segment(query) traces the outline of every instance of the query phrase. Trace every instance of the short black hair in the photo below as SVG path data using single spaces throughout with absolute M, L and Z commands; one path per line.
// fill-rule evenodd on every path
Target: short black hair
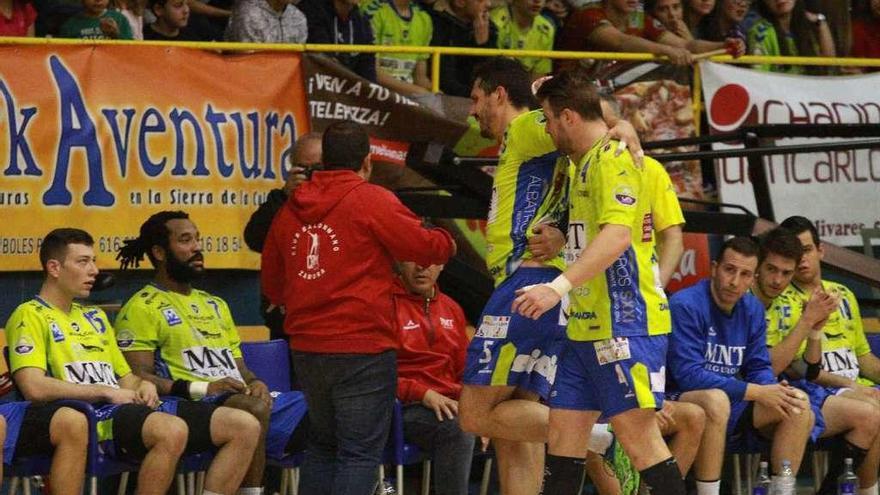
M 167 226 L 167 222 L 174 219 L 189 219 L 188 214 L 182 211 L 161 211 L 149 217 L 149 219 L 141 225 L 138 238 L 126 240 L 123 245 L 118 251 L 116 259 L 120 261 L 120 269 L 124 270 L 130 267 L 138 267 L 145 254 L 155 268 L 158 262 L 152 254 L 152 246 L 159 245 L 168 251 L 170 244 L 170 231 Z
M 599 92 L 593 82 L 578 69 L 572 69 L 561 73 L 544 82 L 537 91 L 537 98 L 541 103 L 546 102 L 556 114 L 567 108 L 577 113 L 583 118 L 590 121 L 603 120 Z
M 718 254 L 714 260 L 719 263 L 722 261 L 727 250 L 732 250 L 746 257 L 758 257 L 758 245 L 752 238 L 743 236 L 737 236 L 729 239 L 724 242 Z
M 362 125 L 349 121 L 332 123 L 324 132 L 322 139 L 322 152 L 324 168 L 328 170 L 351 170 L 356 171 L 360 170 L 364 160 L 370 152 L 369 135 Z
M 508 99 L 513 106 L 519 108 L 536 108 L 536 103 L 531 88 L 531 76 L 521 63 L 510 57 L 493 57 L 477 66 L 474 72 L 474 80 L 484 92 L 488 94 L 496 91 L 499 87 L 503 87 L 507 93 Z
M 794 232 L 784 227 L 777 227 L 767 232 L 760 238 L 759 255 L 759 263 L 763 262 L 766 258 L 768 254 L 772 253 L 794 261 L 799 265 L 804 253 L 804 248 Z
M 790 216 L 783 221 L 780 226 L 787 228 L 797 236 L 804 232 L 809 231 L 811 235 L 814 245 L 818 247 L 821 241 L 817 230 L 814 224 L 808 219 L 802 216 Z
M 42 268 L 45 274 L 48 261 L 52 259 L 62 261 L 66 255 L 67 251 L 67 246 L 71 244 L 80 244 L 90 246 L 94 246 L 94 240 L 90 234 L 83 230 L 75 228 L 59 228 L 51 231 L 44 237 L 40 246 L 39 255 Z

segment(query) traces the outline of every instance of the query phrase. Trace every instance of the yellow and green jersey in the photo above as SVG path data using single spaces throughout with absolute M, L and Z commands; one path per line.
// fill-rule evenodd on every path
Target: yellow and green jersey
M 822 349 L 822 367 L 825 371 L 871 386 L 875 385 L 872 381 L 859 375 L 860 369 L 858 358 L 871 352 L 863 327 L 859 308 L 855 295 L 846 287 L 838 283 L 822 280 L 822 289 L 837 296 L 840 301 L 838 307 L 829 317 L 823 328 Z M 792 283 L 784 293 L 789 295 L 792 301 L 791 317 L 780 321 L 779 326 L 784 326 L 789 333 L 799 319 L 803 307 L 809 299 L 809 295 Z M 802 357 L 806 344 L 802 344 L 798 354 Z M 770 329 L 768 325 L 768 344 Z
M 540 223 L 554 223 L 564 230 L 566 213 L 566 182 L 567 160 L 561 159 L 551 138 L 546 132 L 543 114 L 539 109 L 521 114 L 512 120 L 505 133 L 494 179 L 486 232 L 487 244 L 487 267 L 497 286 L 518 268 L 523 261 L 532 257 L 527 250 L 528 239 L 533 235 L 532 229 Z M 564 270 L 565 264 L 561 254 L 544 264 Z
M 382 45 L 405 46 L 429 46 L 433 35 L 433 24 L 430 15 L 414 3 L 410 3 L 409 7 L 411 13 L 409 17 L 402 16 L 394 5 L 392 0 L 370 0 L 362 3 L 360 7 L 365 16 L 369 18 L 373 32 L 375 44 Z M 417 62 L 428 59 L 429 54 L 403 53 L 377 53 L 376 57 L 379 67 L 394 78 L 410 83 L 414 82 L 413 74 Z
M 240 338 L 226 302 L 220 298 L 195 288 L 188 296 L 149 284 L 129 299 L 120 311 L 116 319 L 118 345 L 123 352 L 136 351 L 155 351 L 156 373 L 173 380 L 212 381 L 227 377 L 243 381 L 235 360 L 241 358 Z
M 6 324 L 7 340 L 10 350 L 9 356 L 11 372 L 30 367 L 42 369 L 50 376 L 67 382 L 85 385 L 102 385 L 119 389 L 118 379 L 129 374 L 131 370 L 117 346 L 114 331 L 106 315 L 101 309 L 73 303 L 69 314 L 39 298 L 35 298 L 17 307 Z
M 528 29 L 523 29 L 515 22 L 508 6 L 502 6 L 494 9 L 490 12 L 490 19 L 497 29 L 497 47 L 501 49 L 534 50 L 553 51 L 555 28 L 552 22 L 542 15 L 536 15 Z M 535 76 L 549 74 L 552 70 L 552 63 L 549 58 L 533 57 L 521 57 L 516 59 L 531 73 Z
M 790 284 L 780 295 L 773 299 L 770 306 L 766 309 L 765 316 L 767 332 L 767 347 L 774 347 L 784 340 L 795 328 L 801 317 L 803 308 L 803 304 L 799 294 Z M 802 342 L 798 351 L 797 357 L 802 357 L 806 349 L 806 342 Z
M 660 284 L 659 269 L 654 251 L 653 236 L 643 236 L 645 219 L 652 213 L 652 190 L 643 188 L 643 172 L 636 168 L 628 152 L 614 157 L 617 142 L 603 144 L 597 142 L 578 163 L 572 163 L 569 180 L 569 230 L 566 248 L 566 260 L 572 264 L 584 249 L 598 234 L 602 226 L 610 224 L 626 226 L 631 229 L 631 246 L 601 274 L 571 291 L 567 331 L 569 338 L 576 341 L 592 341 L 620 337 L 660 335 L 669 333 L 671 328 L 668 300 Z
M 671 179 L 662 164 L 653 158 L 646 156 L 643 159 L 644 169 L 642 173 L 643 181 L 643 196 L 647 195 L 650 210 L 643 218 L 642 231 L 640 237 L 643 242 L 647 242 L 649 237 L 651 241 L 656 242 L 655 231 L 659 232 L 673 226 L 684 224 L 685 220 Z

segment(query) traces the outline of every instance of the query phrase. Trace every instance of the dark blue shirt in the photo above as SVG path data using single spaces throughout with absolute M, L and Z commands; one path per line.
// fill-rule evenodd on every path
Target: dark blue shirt
M 777 382 L 772 370 L 766 339 L 766 324 L 763 306 L 753 294 L 747 293 L 738 301 L 729 314 L 724 312 L 715 304 L 710 291 L 710 280 L 704 279 L 693 286 L 680 291 L 670 298 L 670 305 L 673 328 L 669 344 L 667 360 L 670 381 L 669 392 L 712 389 L 722 389 L 733 402 L 743 399 L 748 383 L 761 384 L 771 384 Z

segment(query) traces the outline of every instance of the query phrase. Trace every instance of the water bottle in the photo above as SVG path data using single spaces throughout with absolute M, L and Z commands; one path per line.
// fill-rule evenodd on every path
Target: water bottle
M 751 495 L 771 495 L 771 480 L 768 471 L 768 463 L 765 461 L 761 461 L 756 482 Z
M 784 459 L 782 463 L 782 468 L 779 474 L 773 478 L 774 484 L 773 495 L 796 495 L 796 478 L 792 469 L 790 461 Z
M 859 481 L 853 470 L 853 460 L 850 458 L 846 458 L 844 462 L 844 472 L 838 479 L 838 495 L 855 495 L 856 493 Z

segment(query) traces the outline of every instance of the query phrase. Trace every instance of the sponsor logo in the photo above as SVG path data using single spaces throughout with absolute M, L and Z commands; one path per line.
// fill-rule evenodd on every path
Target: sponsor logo
M 212 348 L 204 346 L 196 346 L 182 350 L 183 363 L 187 370 L 197 375 L 204 377 L 217 379 L 226 377 L 230 377 L 243 381 L 236 365 L 235 360 L 229 348 Z
M 113 368 L 111 364 L 103 361 L 75 361 L 64 365 L 64 369 L 66 380 L 73 383 L 82 384 L 100 384 L 118 388 L 118 385 Z
M 554 383 L 557 370 L 557 356 L 551 356 L 544 354 L 538 349 L 534 349 L 530 354 L 520 354 L 515 357 L 511 366 L 511 372 L 529 373 L 527 374 L 536 373 L 544 377 L 550 384 Z
M 573 221 L 569 223 L 567 239 L 564 251 L 564 257 L 566 264 L 571 264 L 575 262 L 587 243 L 586 226 L 584 222 Z
M 406 324 L 403 325 L 403 329 L 406 330 L 415 330 L 420 328 L 420 324 L 417 323 L 410 319 L 411 320 L 408 320 Z
M 746 346 L 731 346 L 713 343 L 707 343 L 707 347 L 705 357 L 708 363 L 738 368 L 742 365 Z
M 474 337 L 497 339 L 503 339 L 507 337 L 508 328 L 510 321 L 510 316 L 500 316 L 484 315 L 483 319 Z
M 716 336 L 717 334 L 717 333 L 714 327 L 710 325 L 708 331 L 708 335 L 711 336 Z
M 14 346 L 14 350 L 16 354 L 23 355 L 27 355 L 34 351 L 35 346 L 33 341 L 28 337 L 23 335 L 19 339 Z
M 574 319 L 588 320 L 592 320 L 597 319 L 596 313 L 591 311 L 573 311 L 568 314 L 568 317 Z
M 95 345 L 85 344 L 79 342 L 71 344 L 71 348 L 78 354 L 91 353 L 104 353 L 104 348 L 100 346 Z
M 293 237 L 291 247 L 291 255 L 296 259 L 301 252 L 305 253 L 305 268 L 298 270 L 298 276 L 306 280 L 314 280 L 323 276 L 326 272 L 321 260 L 321 254 L 339 253 L 341 248 L 336 231 L 330 226 L 322 222 L 314 224 L 304 225 Z
M 841 376 L 855 380 L 858 378 L 860 369 L 858 359 L 853 351 L 847 347 L 837 349 L 823 352 L 822 361 L 822 367 L 827 371 L 836 375 Z
M 594 342 L 594 346 L 596 353 L 597 360 L 600 365 L 604 365 L 616 362 L 630 359 L 631 355 L 628 338 L 613 338 Z
M 61 342 L 65 340 L 65 336 L 63 332 L 57 322 L 50 322 L 50 328 L 51 334 L 54 342 Z
M 454 327 L 454 320 L 451 318 L 446 318 L 440 317 L 440 322 L 442 327 L 446 329 L 453 329 Z
M 166 321 L 169 326 L 175 326 L 181 324 L 182 320 L 178 314 L 177 314 L 173 308 L 166 308 L 162 310 L 162 314 Z
M 75 333 L 79 333 L 81 330 L 79 326 L 76 322 L 72 322 L 70 323 L 70 327 Z
M 117 344 L 121 349 L 125 349 L 130 347 L 134 342 L 135 338 L 134 333 L 126 329 L 119 332 L 116 337 Z
M 193 303 L 190 306 L 190 307 L 193 312 L 193 313 L 198 314 L 199 312 L 199 308 L 197 304 Z
M 632 206 L 636 204 L 636 198 L 632 190 L 629 186 L 618 186 L 613 192 L 613 196 L 616 201 L 620 204 L 626 206 Z
M 650 242 L 652 238 L 653 228 L 653 222 L 651 213 L 646 213 L 643 218 L 642 229 L 642 242 Z

